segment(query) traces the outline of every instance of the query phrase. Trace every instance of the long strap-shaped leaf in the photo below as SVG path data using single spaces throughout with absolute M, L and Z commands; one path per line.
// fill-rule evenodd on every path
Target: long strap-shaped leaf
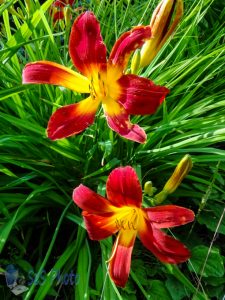
M 11 48 L 13 48 L 13 54 L 15 50 L 15 46 L 16 46 L 22 42 L 27 41 L 27 39 L 31 36 L 33 28 L 37 26 L 40 21 L 42 17 L 42 14 L 46 12 L 46 11 L 50 6 L 54 0 L 47 0 L 40 8 L 35 11 L 31 20 L 27 22 L 24 22 L 24 23 L 20 28 L 9 40 L 6 45 L 8 49 L 2 56 L 0 50 L 0 62 L 4 63 L 9 56 L 11 56 Z

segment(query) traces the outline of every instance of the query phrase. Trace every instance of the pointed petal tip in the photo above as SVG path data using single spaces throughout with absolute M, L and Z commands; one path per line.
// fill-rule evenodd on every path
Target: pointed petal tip
M 176 264 L 181 263 L 186 261 L 190 258 L 191 254 L 187 247 L 182 243 L 178 240 L 168 235 L 159 229 L 157 229 L 151 221 L 146 221 L 146 225 L 139 232 L 140 239 L 145 247 L 155 255 L 161 262 L 165 263 Z
M 74 189 L 73 194 L 72 196 L 75 203 L 82 209 L 88 213 L 99 214 L 104 214 L 108 213 L 109 214 L 113 212 L 113 207 L 108 200 L 93 191 L 81 183 L 79 186 Z
M 193 221 L 195 217 L 195 215 L 193 211 L 184 207 L 179 206 L 175 205 L 163 205 L 161 206 L 157 206 L 149 208 L 145 208 L 144 210 L 147 214 L 149 219 L 154 225 L 155 228 L 170 228 L 178 226 L 184 225 Z
M 102 36 L 100 30 L 100 25 L 98 21 L 93 12 L 89 11 L 85 11 L 85 12 L 78 16 L 74 22 L 72 26 L 69 43 L 69 52 L 73 62 L 77 69 L 82 73 L 88 76 L 91 70 L 91 65 L 106 64 L 106 47 L 103 41 Z
M 47 129 L 47 133 L 49 138 L 53 140 L 69 137 L 73 135 L 78 134 L 83 131 L 88 127 L 94 122 L 95 114 L 97 110 L 99 102 L 97 101 L 93 101 L 90 97 L 86 99 L 74 104 L 64 106 L 56 110 L 50 118 Z
M 24 83 L 37 84 L 51 84 L 65 87 L 77 92 L 84 93 L 89 93 L 89 80 L 85 77 L 74 71 L 64 66 L 54 62 L 48 61 L 37 61 L 35 62 L 29 63 L 24 67 L 22 76 Z
M 145 143 L 147 138 L 145 131 L 139 126 L 136 124 L 131 124 L 129 115 L 121 104 L 117 103 L 117 106 L 121 108 L 116 111 L 112 111 L 111 107 L 107 106 L 104 108 L 104 111 L 107 121 L 109 127 L 116 132 L 121 136 L 129 140 L 140 143 Z

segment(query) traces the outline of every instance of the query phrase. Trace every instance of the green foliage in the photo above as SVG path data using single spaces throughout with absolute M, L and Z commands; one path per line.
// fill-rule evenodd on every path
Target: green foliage
M 224 274 L 224 266 L 222 257 L 221 257 L 218 249 L 216 248 L 212 248 L 209 253 L 209 248 L 202 245 L 196 247 L 192 249 L 192 257 L 190 261 L 189 269 L 204 277 L 210 277 L 208 276 L 218 277 L 222 277 Z M 207 261 L 207 263 L 204 268 L 205 261 Z
M 72 67 L 68 51 L 68 41 L 70 28 L 63 25 L 63 21 L 54 25 L 50 15 L 51 0 L 44 1 L 30 0 L 30 8 L 22 1 L 9 0 L 0 5 L 0 62 L 0 208 L 0 272 L 4 272 L 7 264 L 14 264 L 19 270 L 21 283 L 29 287 L 28 291 L 22 294 L 23 299 L 103 299 L 107 300 L 128 299 L 178 300 L 187 299 L 222 299 L 225 293 L 224 264 L 224 240 L 225 229 L 224 206 L 225 155 L 224 144 L 225 137 L 224 36 L 225 10 L 220 0 L 184 0 L 185 14 L 176 33 L 147 68 L 139 71 L 139 75 L 151 78 L 155 83 L 167 86 L 171 91 L 157 113 L 151 116 L 136 116 L 131 119 L 144 128 L 148 136 L 147 142 L 142 145 L 125 140 L 109 129 L 101 110 L 96 117 L 95 123 L 80 135 L 53 142 L 46 137 L 45 129 L 50 116 L 59 106 L 80 101 L 85 96 L 57 86 L 37 85 L 21 85 L 21 73 L 26 63 L 39 60 L 48 60 Z M 104 196 L 106 178 L 112 169 L 120 165 L 133 165 L 143 184 L 150 179 L 158 192 L 162 189 L 181 157 L 187 153 L 191 155 L 194 163 L 193 168 L 176 192 L 168 197 L 167 202 L 193 209 L 197 213 L 194 224 L 173 229 L 172 234 L 186 244 L 192 252 L 192 257 L 188 263 L 174 267 L 161 264 L 137 241 L 133 253 L 132 270 L 125 289 L 117 288 L 109 278 L 107 261 L 110 256 L 114 238 L 110 238 L 99 243 L 88 240 L 80 211 L 73 203 L 71 197 L 73 188 L 83 183 Z M 101 24 L 102 35 L 109 51 L 120 34 L 138 24 L 148 24 L 152 12 L 159 1 L 136 1 L 124 0 L 116 1 L 82 1 L 82 6 L 95 12 Z M 1 299 L 14 299 L 2 274 L 0 284 Z M 77 283 L 65 285 L 59 280 L 72 271 L 77 275 Z M 74 20 L 79 13 L 76 9 L 73 13 Z M 144 199 L 145 205 L 149 205 L 148 199 Z M 59 270 L 61 277 L 57 277 Z

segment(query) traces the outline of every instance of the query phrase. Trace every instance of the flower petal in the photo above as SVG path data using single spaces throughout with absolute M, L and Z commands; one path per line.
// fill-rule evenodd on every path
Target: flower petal
M 182 207 L 174 205 L 165 205 L 163 206 L 158 206 L 144 209 L 145 213 L 146 211 L 149 218 L 149 219 L 153 224 L 155 228 L 168 228 L 183 225 L 193 221 L 194 219 L 194 214 L 192 210 Z
M 171 263 L 175 264 L 183 262 L 190 258 L 191 255 L 188 249 L 179 241 L 167 235 L 163 232 L 151 225 L 150 221 L 146 221 L 144 227 L 139 231 L 139 235 L 140 239 L 145 247 L 149 250 L 161 261 L 165 263 Z
M 118 207 L 127 206 L 133 206 L 140 207 L 142 202 L 142 190 L 136 173 L 132 167 L 128 166 L 124 167 L 120 167 L 113 170 L 110 174 L 107 181 L 106 186 L 107 197 L 112 204 Z
M 109 266 L 109 270 L 110 276 L 115 283 L 117 285 L 121 287 L 125 287 L 130 271 L 131 260 L 131 256 L 136 236 L 137 232 L 132 230 L 124 230 L 119 232 L 119 234 L 113 248 L 112 253 L 112 258 L 110 261 Z
M 68 5 L 72 6 L 75 1 L 76 0 L 57 0 L 53 2 L 52 5 L 53 6 L 60 7 L 62 8 Z
M 79 71 L 86 75 L 90 74 L 91 64 L 97 65 L 96 64 L 106 63 L 106 47 L 103 42 L 102 37 L 100 31 L 100 26 L 96 18 L 92 12 L 87 11 L 80 15 L 75 21 L 73 25 L 70 37 L 69 48 L 70 55 L 74 64 Z
M 62 107 L 55 111 L 55 112 L 51 117 L 48 124 L 47 133 L 49 138 L 53 140 L 64 138 L 81 132 L 93 123 L 94 121 L 95 114 L 97 110 L 99 103 L 98 101 L 94 100 L 90 97 L 80 102 Z
M 146 140 L 146 135 L 143 129 L 137 125 L 130 122 L 129 117 L 122 105 L 119 104 L 114 101 L 110 101 L 106 103 L 108 104 L 103 104 L 103 107 L 104 111 L 107 121 L 109 127 L 123 137 L 130 140 L 140 143 L 144 143 Z
M 62 86 L 70 89 L 77 92 L 82 93 L 89 93 L 89 80 L 85 77 L 76 72 L 75 72 L 68 68 L 56 63 L 48 61 L 37 61 L 39 62 L 30 63 L 25 66 L 22 77 L 23 79 L 23 83 L 28 84 L 26 83 L 35 84 L 50 84 Z
M 94 213 L 99 214 L 108 212 L 112 212 L 112 206 L 109 201 L 100 195 L 96 193 L 87 187 L 81 184 L 76 188 L 74 189 L 73 194 L 73 199 L 76 204 L 82 209 L 88 212 L 89 213 L 96 214 Z
M 61 11 L 59 11 L 55 13 L 54 12 L 53 21 L 56 22 L 58 20 L 60 20 L 64 18 L 64 13 L 61 9 Z
M 106 238 L 110 236 L 118 231 L 118 227 L 116 225 L 114 213 L 107 213 L 100 215 L 91 214 L 84 210 L 82 214 L 84 219 L 86 228 L 90 239 L 95 240 L 101 240 Z
M 145 41 L 151 37 L 151 31 L 150 26 L 137 26 L 131 30 L 121 35 L 120 37 L 116 42 L 112 50 L 110 55 L 109 60 L 113 65 L 120 65 L 123 71 L 126 68 L 129 58 L 132 52 L 143 45 Z
M 68 1 L 66 0 L 57 0 L 53 2 L 52 5 L 52 6 L 61 7 L 65 7 L 66 6 Z
M 139 115 L 143 115 L 150 114 L 154 113 L 165 98 L 165 96 L 170 92 L 167 88 L 162 86 L 156 85 L 151 81 L 145 78 L 140 77 L 135 75 L 124 75 L 118 80 L 121 90 L 120 95 L 118 101 L 123 105 L 126 110 L 128 114 Z

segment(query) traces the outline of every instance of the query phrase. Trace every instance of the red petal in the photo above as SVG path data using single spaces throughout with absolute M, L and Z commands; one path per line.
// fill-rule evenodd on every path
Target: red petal
M 88 212 L 84 211 L 82 214 L 84 218 L 86 228 L 89 235 L 90 239 L 95 240 L 101 240 L 106 238 L 110 236 L 118 231 L 118 227 L 116 226 L 115 217 L 113 213 L 107 213 L 100 215 L 89 214 Z
M 125 167 L 120 167 L 113 170 L 110 174 L 107 181 L 106 186 L 107 197 L 113 205 L 120 207 L 123 206 L 133 206 L 140 207 L 142 202 L 142 190 L 136 173 L 132 167 L 129 166 Z
M 75 1 L 76 0 L 55 0 L 57 1 L 53 2 L 52 6 L 60 7 L 64 7 L 69 4 L 71 7 Z
M 23 71 L 23 83 L 40 84 L 50 84 L 63 86 L 77 92 L 85 93 L 89 93 L 89 80 L 85 77 L 76 72 L 75 72 L 68 68 L 56 63 L 48 61 L 40 61 L 32 63 L 26 65 Z
M 162 206 L 158 206 L 144 209 L 146 211 L 150 221 L 151 222 L 155 223 L 153 224 L 155 228 L 168 228 L 183 225 L 193 221 L 194 219 L 194 215 L 193 211 L 183 207 L 172 205 L 166 205 Z
M 170 92 L 167 88 L 162 86 L 156 85 L 151 81 L 145 78 L 140 77 L 135 75 L 124 75 L 117 81 L 120 85 L 121 89 L 121 93 L 118 101 L 123 105 L 126 110 L 128 114 L 139 115 L 143 115 L 150 114 L 154 113 L 165 98 L 165 96 Z
M 87 11 L 79 16 L 75 21 L 73 25 L 70 37 L 69 47 L 70 55 L 72 59 L 74 64 L 81 73 L 88 75 L 90 72 L 91 64 L 95 64 L 106 63 L 106 48 L 101 36 L 99 23 L 96 18 L 92 12 Z
M 53 21 L 56 22 L 58 20 L 60 20 L 64 18 L 64 14 L 63 11 L 59 11 L 55 13 L 53 17 Z
M 182 243 L 175 239 L 167 235 L 163 232 L 151 225 L 151 223 L 146 221 L 146 227 L 139 231 L 139 235 L 142 242 L 145 247 L 149 250 L 161 261 L 165 263 L 171 263 L 175 264 L 183 262 L 190 258 L 190 253 L 188 249 Z
M 52 5 L 52 6 L 61 7 L 65 7 L 67 3 L 67 1 L 65 0 L 57 0 L 53 2 Z
M 137 125 L 130 122 L 129 116 L 126 112 L 124 108 L 118 103 L 114 102 L 113 105 L 109 101 L 109 103 L 103 105 L 104 112 L 107 120 L 108 125 L 111 129 L 115 131 L 120 135 L 125 138 L 139 143 L 144 143 L 146 140 L 146 135 L 143 129 L 141 128 Z
M 99 195 L 87 187 L 81 184 L 76 188 L 74 189 L 73 194 L 73 199 L 76 204 L 82 209 L 88 212 L 89 213 L 94 213 L 99 214 L 109 212 L 113 211 L 112 210 L 112 206 L 111 206 L 109 201 L 100 195 Z
M 53 140 L 64 138 L 81 132 L 89 126 L 94 122 L 94 118 L 98 107 L 99 102 L 89 97 L 86 99 L 78 103 L 65 106 L 61 107 L 52 115 L 49 121 L 47 131 L 48 137 Z
M 136 232 L 134 231 L 121 231 L 114 245 L 112 252 L 112 258 L 110 262 L 109 267 L 110 276 L 115 283 L 117 285 L 121 287 L 125 287 L 130 272 L 131 256 L 136 236 Z
M 151 37 L 151 31 L 150 26 L 138 26 L 127 32 L 123 34 L 122 35 L 116 42 L 111 52 L 109 59 L 110 62 L 115 65 L 117 64 L 120 65 L 123 70 L 125 69 L 130 56 L 132 52 L 143 45 L 145 41 Z

